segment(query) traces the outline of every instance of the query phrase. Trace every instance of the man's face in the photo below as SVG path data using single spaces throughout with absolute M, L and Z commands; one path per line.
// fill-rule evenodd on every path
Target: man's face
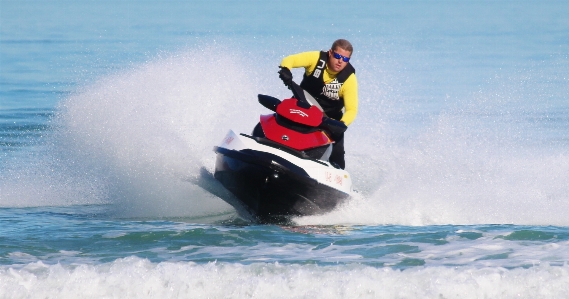
M 328 51 L 329 60 L 328 61 L 328 66 L 332 72 L 339 72 L 343 70 L 346 66 L 348 62 L 343 61 L 343 57 L 347 57 L 347 58 L 351 57 L 351 53 L 341 48 L 337 48 L 333 50 L 332 49 Z M 341 55 L 342 57 L 338 58 L 334 58 L 334 53 Z

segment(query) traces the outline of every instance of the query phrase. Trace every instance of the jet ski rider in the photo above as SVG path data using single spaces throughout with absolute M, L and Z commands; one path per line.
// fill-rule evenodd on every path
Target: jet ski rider
M 357 82 L 354 69 L 349 61 L 353 52 L 353 48 L 350 42 L 344 39 L 337 39 L 329 51 L 315 51 L 298 53 L 285 57 L 280 64 L 279 76 L 288 87 L 293 79 L 290 69 L 304 67 L 305 72 L 300 86 L 314 97 L 323 109 L 328 117 L 341 121 L 346 125 L 350 125 L 356 117 L 358 108 L 358 101 Z M 343 135 L 335 137 L 335 143 L 329 161 L 343 169 L 345 168 L 344 149 L 344 139 Z

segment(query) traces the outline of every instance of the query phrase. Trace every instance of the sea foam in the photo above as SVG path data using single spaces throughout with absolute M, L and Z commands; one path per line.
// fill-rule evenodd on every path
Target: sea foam
M 48 297 L 67 298 L 177 298 L 185 297 L 198 298 L 456 298 L 562 298 L 569 292 L 569 266 L 540 266 L 529 269 L 518 268 L 509 270 L 504 268 L 442 267 L 415 268 L 404 270 L 368 267 L 355 264 L 336 266 L 298 265 L 260 263 L 249 265 L 218 263 L 197 264 L 192 262 L 170 262 L 152 263 L 147 260 L 134 257 L 127 257 L 107 264 L 63 266 L 59 264 L 47 265 L 40 262 L 29 264 L 20 269 L 5 267 L 0 268 L 0 298 L 44 298 Z

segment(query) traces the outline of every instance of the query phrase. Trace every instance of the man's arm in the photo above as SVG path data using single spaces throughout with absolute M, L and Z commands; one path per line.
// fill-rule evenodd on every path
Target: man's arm
M 349 125 L 355 120 L 358 110 L 358 89 L 357 80 L 355 74 L 352 74 L 344 83 L 341 88 L 339 94 L 344 100 L 345 112 L 341 120 L 343 122 L 347 125 Z
M 304 67 L 307 74 L 312 72 L 315 68 L 320 55 L 320 51 L 312 51 L 310 52 L 304 52 L 296 54 L 291 55 L 284 58 L 281 62 L 280 66 L 285 67 L 289 69 Z

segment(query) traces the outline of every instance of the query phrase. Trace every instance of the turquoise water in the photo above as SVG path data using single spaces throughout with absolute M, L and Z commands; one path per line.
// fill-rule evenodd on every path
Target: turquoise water
M 0 274 L 3 297 L 164 297 L 318 297 L 322 296 L 343 297 L 460 297 L 563 297 L 567 287 L 567 250 L 569 235 L 566 227 L 505 225 L 376 226 L 362 225 L 324 225 L 280 226 L 254 225 L 239 221 L 223 221 L 213 224 L 200 224 L 198 219 L 173 220 L 127 220 L 105 219 L 106 206 L 16 208 L 0 210 L 2 255 Z M 288 294 L 274 294 L 276 288 Z
M 352 1 L 272 2 L 254 1 L 1 1 L 0 8 L 0 298 L 502 298 L 564 298 L 569 290 L 568 246 L 569 232 L 569 134 L 569 5 L 561 1 Z M 350 202 L 327 215 L 295 218 L 290 225 L 258 225 L 225 202 L 232 196 L 208 176 L 213 169 L 215 147 L 229 129 L 248 133 L 266 110 L 255 102 L 258 92 L 286 98 L 289 94 L 275 74 L 281 58 L 297 51 L 327 49 L 335 38 L 348 38 L 354 45 L 353 63 L 358 74 L 360 106 L 358 117 L 346 134 L 347 165 L 356 189 Z
M 135 256 L 155 263 L 192 261 L 197 264 L 218 263 L 237 263 L 248 265 L 259 263 L 271 263 L 328 266 L 351 264 L 382 268 L 407 269 L 419 266 L 439 266 L 454 267 L 458 266 L 501 267 L 509 269 L 534 267 L 543 263 L 564 267 L 569 234 L 563 227 L 542 227 L 506 225 L 474 225 L 408 226 L 325 225 L 287 226 L 256 225 L 235 221 L 223 221 L 214 225 L 196 223 L 190 220 L 102 220 L 105 206 L 29 208 L 15 209 L 2 212 L 2 226 L 7 228 L 1 236 L 4 245 L 2 249 L 3 263 L 20 269 L 28 263 L 40 261 L 46 265 L 61 264 L 71 265 L 108 263 L 127 256 Z M 57 232 L 57 237 L 49 236 L 46 231 Z

